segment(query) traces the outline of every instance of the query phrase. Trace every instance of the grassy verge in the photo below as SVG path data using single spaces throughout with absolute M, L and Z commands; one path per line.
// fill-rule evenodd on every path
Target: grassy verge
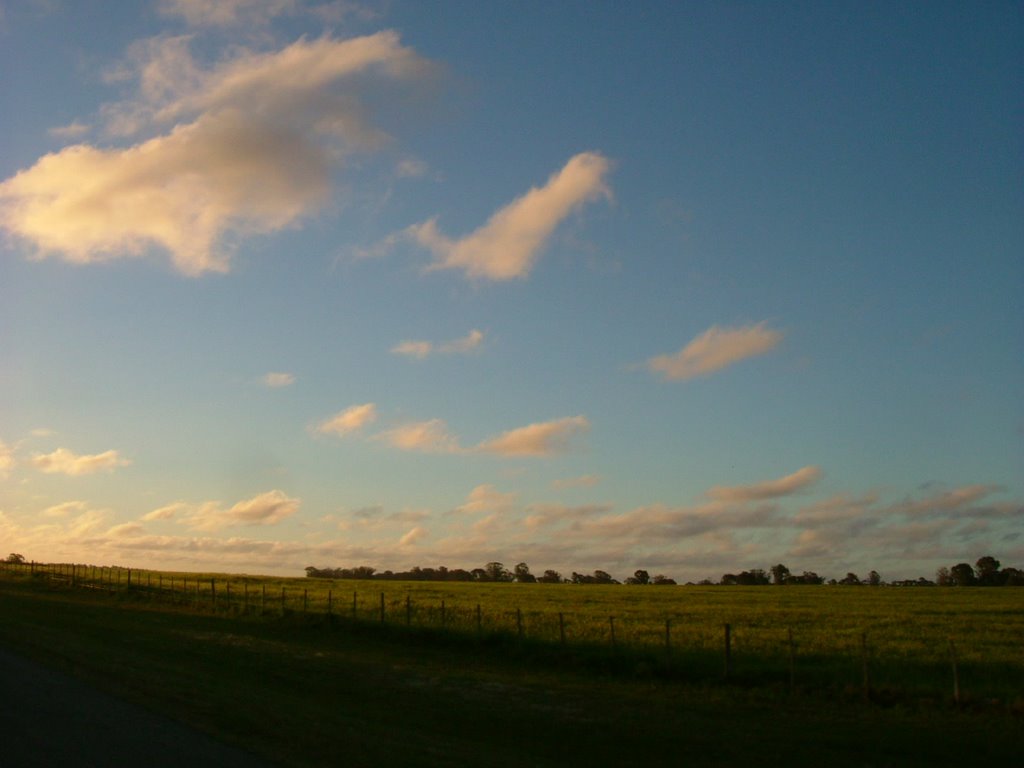
M 539 665 L 504 642 L 455 644 L 431 641 L 429 636 L 292 621 L 265 622 L 193 614 L 165 606 L 134 602 L 130 595 L 59 590 L 29 581 L 0 581 L 0 642 L 286 766 L 336 765 L 599 765 L 657 763 L 709 766 L 739 764 L 936 766 L 962 759 L 1017 759 L 1024 728 L 1020 719 L 997 711 L 978 713 L 952 711 L 942 702 L 882 707 L 861 705 L 841 697 L 787 696 L 784 689 L 666 682 L 588 666 Z

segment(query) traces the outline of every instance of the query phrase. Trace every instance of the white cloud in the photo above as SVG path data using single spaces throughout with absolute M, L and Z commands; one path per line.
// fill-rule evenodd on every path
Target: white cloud
M 459 354 L 467 354 L 479 349 L 484 340 L 485 335 L 481 330 L 473 329 L 464 337 L 439 344 L 428 341 L 416 340 L 403 341 L 391 349 L 392 353 L 420 359 L 424 359 L 435 353 L 450 355 Z
M 355 405 L 339 412 L 322 423 L 316 428 L 317 432 L 324 434 L 333 434 L 341 436 L 360 431 L 365 426 L 375 421 L 377 417 L 376 407 L 374 403 L 366 403 L 359 405 Z
M 820 468 L 816 466 L 806 466 L 789 475 L 777 479 L 749 485 L 735 486 L 715 486 L 707 491 L 707 497 L 725 502 L 741 502 L 774 498 L 790 495 L 804 488 L 817 482 L 823 474 Z
M 14 466 L 14 458 L 13 449 L 0 440 L 0 479 L 6 478 L 9 472 Z
M 187 38 L 162 39 L 137 48 L 129 74 L 139 77 L 139 99 L 105 107 L 109 131 L 122 136 L 173 125 L 170 131 L 125 148 L 99 148 L 81 143 L 42 157 L 33 166 L 0 183 L 0 228 L 22 240 L 38 258 L 54 255 L 78 264 L 142 255 L 155 246 L 167 250 L 179 271 L 190 275 L 229 270 L 231 254 L 224 237 L 269 233 L 293 225 L 322 206 L 331 194 L 331 171 L 348 152 L 376 150 L 387 137 L 368 123 L 358 96 L 367 79 L 353 77 L 371 71 L 375 82 L 410 78 L 427 66 L 390 31 L 364 37 L 338 41 L 329 37 L 300 41 L 273 53 L 244 52 L 207 71 L 192 60 Z
M 512 510 L 518 497 L 515 492 L 503 493 L 499 491 L 491 484 L 484 484 L 476 486 L 468 495 L 466 502 L 455 509 L 456 512 L 467 514 L 476 514 L 484 512 L 499 513 L 506 513 Z
M 295 381 L 295 375 L 285 372 L 269 372 L 262 379 L 264 385 L 270 388 L 282 388 L 292 385 Z
M 572 439 L 589 429 L 589 421 L 582 415 L 545 422 L 531 424 L 527 426 L 511 430 L 481 443 L 475 450 L 506 456 L 547 456 L 568 451 Z
M 106 535 L 115 538 L 142 536 L 145 532 L 144 527 L 140 524 L 136 522 L 129 522 L 113 526 L 108 530 Z
M 227 509 L 222 508 L 218 502 L 207 502 L 192 506 L 184 505 L 176 511 L 188 512 L 180 521 L 194 530 L 215 531 L 233 525 L 274 525 L 294 515 L 299 510 L 300 500 L 289 497 L 280 490 L 273 490 L 239 502 Z M 151 512 L 145 519 L 154 519 Z
M 148 513 L 141 518 L 144 521 L 166 520 L 174 518 L 179 512 L 187 512 L 190 508 L 188 504 L 184 502 L 177 502 L 161 507 Z
M 88 503 L 80 500 L 73 500 L 54 505 L 47 508 L 42 511 L 42 516 L 54 518 L 62 518 L 74 513 L 81 513 L 88 510 Z
M 400 539 L 398 543 L 399 547 L 411 547 L 425 538 L 430 534 L 424 527 L 416 526 L 404 534 Z
M 653 372 L 662 374 L 667 380 L 683 380 L 710 374 L 747 358 L 764 354 L 779 344 L 783 337 L 783 333 L 766 327 L 766 322 L 735 328 L 721 328 L 714 326 L 695 338 L 677 353 L 657 356 L 647 361 L 647 367 Z
M 55 127 L 48 130 L 49 135 L 62 139 L 74 139 L 79 138 L 91 130 L 91 127 L 76 120 L 69 124 L 64 126 Z
M 450 434 L 444 421 L 438 418 L 426 421 L 409 423 L 381 433 L 377 437 L 402 450 L 432 453 L 454 453 L 461 451 L 457 438 Z
M 578 477 L 557 479 L 551 482 L 551 487 L 555 490 L 563 490 L 577 488 L 588 488 L 593 487 L 599 484 L 601 480 L 600 476 L 596 475 L 583 475 Z
M 180 17 L 192 26 L 231 26 L 244 24 L 255 25 L 266 24 L 272 18 L 279 15 L 296 12 L 297 0 L 160 0 L 159 7 L 160 13 L 167 16 Z
M 427 166 L 424 162 L 414 159 L 404 159 L 397 164 L 396 171 L 396 175 L 401 178 L 412 178 L 419 177 L 425 174 L 427 170 Z
M 50 474 L 59 473 L 74 476 L 86 475 L 104 471 L 109 472 L 118 467 L 129 465 L 131 461 L 121 458 L 116 450 L 110 450 L 99 454 L 89 455 L 77 455 L 64 448 L 59 448 L 49 454 L 35 454 L 31 460 L 33 465 L 42 472 Z
M 599 153 L 587 152 L 576 155 L 558 172 L 551 176 L 545 186 L 531 190 L 493 214 L 485 225 L 459 240 L 452 240 L 438 230 L 436 217 L 406 230 L 407 236 L 433 253 L 436 259 L 430 269 L 462 269 L 468 277 L 499 281 L 527 277 L 545 244 L 559 224 L 574 211 L 597 198 L 611 195 L 604 179 L 610 167 L 609 161 Z

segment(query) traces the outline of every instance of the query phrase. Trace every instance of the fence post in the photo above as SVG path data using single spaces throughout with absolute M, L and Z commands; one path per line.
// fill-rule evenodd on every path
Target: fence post
M 564 615 L 561 611 L 558 615 L 559 619 L 559 629 L 560 643 L 564 648 L 566 641 L 565 630 Z
M 666 618 L 665 625 L 665 644 L 666 652 L 671 654 L 671 620 Z
M 727 622 L 724 626 L 724 675 L 727 679 L 731 673 L 731 625 Z
M 523 631 L 522 614 L 521 610 L 518 606 L 516 610 L 517 628 L 517 635 L 520 640 L 523 636 Z
M 476 615 L 477 633 L 478 635 L 482 634 L 482 620 L 481 607 L 479 603 L 476 606 Z
M 441 605 L 441 622 L 442 630 L 446 629 L 446 602 L 442 598 Z
M 357 603 L 358 605 L 357 591 L 353 591 L 352 610 L 352 618 L 354 622 L 357 617 Z
M 616 644 L 615 630 L 615 626 L 614 622 L 615 620 L 614 616 L 609 616 L 610 638 L 610 643 L 613 648 Z
M 953 638 L 948 638 L 948 645 L 952 667 L 953 677 L 953 682 L 954 702 L 958 708 L 960 705 L 960 688 L 956 650 Z
M 327 599 L 327 614 L 329 618 L 332 617 L 332 590 L 329 589 Z
M 303 614 L 307 614 L 308 604 L 308 589 L 303 589 Z
M 406 611 L 406 625 L 407 627 L 411 626 L 411 598 L 409 593 L 407 593 L 406 601 L 405 605 Z
M 380 623 L 383 624 L 385 623 L 385 595 L 383 591 L 380 594 Z

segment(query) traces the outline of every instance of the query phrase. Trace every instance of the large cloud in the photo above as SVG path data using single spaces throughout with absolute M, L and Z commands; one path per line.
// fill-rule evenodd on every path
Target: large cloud
M 576 155 L 542 187 L 535 188 L 494 213 L 488 222 L 472 233 L 458 240 L 452 240 L 440 232 L 435 218 L 409 228 L 408 235 L 419 244 L 433 252 L 436 258 L 432 269 L 461 269 L 470 277 L 499 281 L 527 277 L 542 248 L 557 226 L 568 216 L 586 203 L 610 193 L 604 181 L 609 169 L 609 161 L 599 153 L 587 152 Z
M 110 131 L 124 136 L 173 124 L 172 130 L 127 147 L 105 148 L 79 144 L 49 155 L 0 184 L 0 226 L 26 243 L 40 257 L 55 255 L 78 264 L 143 254 L 155 245 L 167 250 L 179 271 L 192 275 L 229 269 L 231 250 L 224 238 L 281 230 L 316 210 L 330 197 L 331 170 L 347 152 L 377 148 L 386 137 L 367 123 L 358 96 L 367 74 L 379 81 L 410 78 L 426 65 L 391 31 L 359 38 L 300 40 L 275 53 L 244 53 L 207 71 L 198 66 L 189 53 L 187 38 L 162 39 L 137 48 L 132 71 L 139 79 L 139 98 L 104 109 Z
M 52 474 L 58 473 L 73 476 L 87 475 L 105 471 L 109 472 L 118 467 L 130 464 L 129 460 L 121 458 L 117 450 L 109 450 L 102 453 L 89 455 L 78 455 L 65 448 L 60 448 L 48 454 L 35 454 L 31 460 L 33 465 L 39 470 L 45 473 Z
M 763 323 L 735 328 L 722 328 L 714 326 L 695 338 L 676 353 L 656 356 L 647 361 L 647 366 L 652 372 L 659 373 L 669 380 L 684 380 L 712 373 L 747 358 L 764 354 L 779 344 L 783 336 L 781 332 L 769 328 Z

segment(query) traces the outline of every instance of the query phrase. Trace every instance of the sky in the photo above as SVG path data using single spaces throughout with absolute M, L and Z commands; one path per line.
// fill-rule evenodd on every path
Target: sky
M 150 568 L 302 575 L 304 567 L 479 567 L 489 562 L 626 577 L 639 568 L 687 582 L 779 563 L 831 577 L 877 569 L 884 579 L 932 576 L 937 567 L 989 556 L 1024 568 L 1024 5 L 1004 2 L 328 2 L 293 0 L 0 0 L 0 547 L 30 559 Z

